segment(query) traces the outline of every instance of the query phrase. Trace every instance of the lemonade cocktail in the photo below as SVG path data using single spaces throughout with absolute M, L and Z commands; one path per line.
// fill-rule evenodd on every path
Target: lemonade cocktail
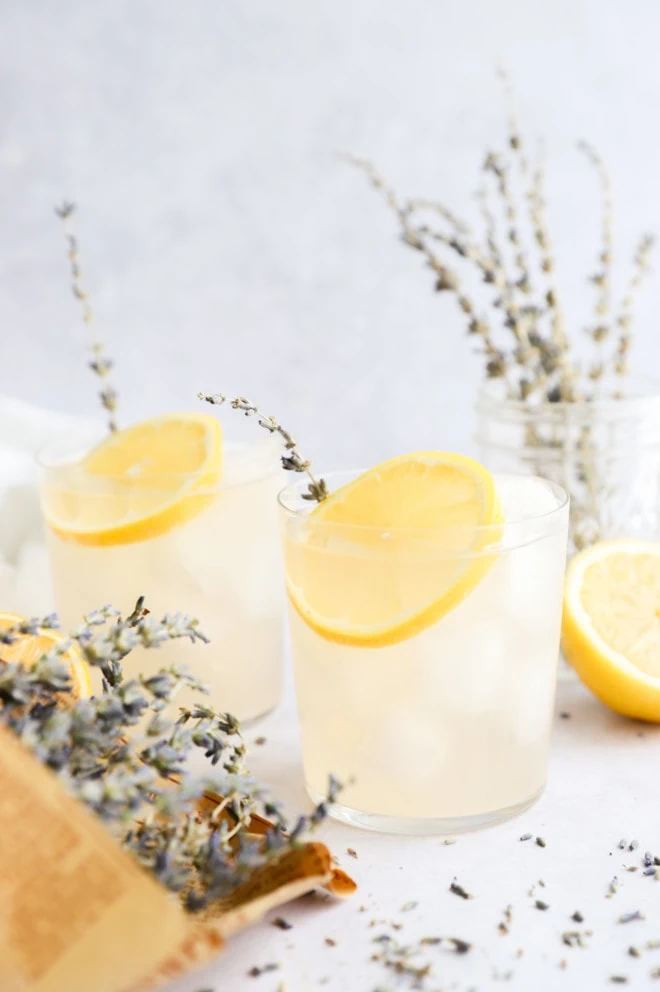
M 149 675 L 167 663 L 185 663 L 194 675 L 210 687 L 210 703 L 244 721 L 263 715 L 279 702 L 282 676 L 282 610 L 280 550 L 277 528 L 276 495 L 282 482 L 277 441 L 268 437 L 241 446 L 225 443 L 216 417 L 200 414 L 177 414 L 151 420 L 117 433 L 92 446 L 76 440 L 42 455 L 41 490 L 57 609 L 65 630 L 79 624 L 83 615 L 109 602 L 128 615 L 139 595 L 145 595 L 148 608 L 160 618 L 165 613 L 183 612 L 196 618 L 209 643 L 192 646 L 185 641 L 169 642 L 157 652 L 137 652 L 130 669 Z
M 456 831 L 499 821 L 525 808 L 539 796 L 545 784 L 555 688 L 568 517 L 567 498 L 558 487 L 537 478 L 493 477 L 470 460 L 432 454 L 440 468 L 425 464 L 426 455 L 401 459 L 395 474 L 386 464 L 355 480 L 355 473 L 326 476 L 332 497 L 313 512 L 300 499 L 300 486 L 288 487 L 280 496 L 293 658 L 307 788 L 314 797 L 322 795 L 330 772 L 346 785 L 332 814 L 351 823 L 376 829 L 414 833 Z

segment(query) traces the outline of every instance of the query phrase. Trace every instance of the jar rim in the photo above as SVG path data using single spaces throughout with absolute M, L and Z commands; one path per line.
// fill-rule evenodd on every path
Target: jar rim
M 499 417 L 520 420 L 546 418 L 553 421 L 570 422 L 590 419 L 594 413 L 607 419 L 613 419 L 624 415 L 657 413 L 660 417 L 660 380 L 645 376 L 636 376 L 626 380 L 626 387 L 633 390 L 624 396 L 604 396 L 574 401 L 563 400 L 556 402 L 513 399 L 501 394 L 502 386 L 499 380 L 488 380 L 479 387 L 476 407 L 478 412 L 485 414 L 499 413 Z
M 481 383 L 478 390 L 478 402 L 525 412 L 535 412 L 543 410 L 575 410 L 581 408 L 604 410 L 609 409 L 619 409 L 622 405 L 629 409 L 637 404 L 642 405 L 648 404 L 660 406 L 660 380 L 650 376 L 639 375 L 625 378 L 625 389 L 633 391 L 623 396 L 606 395 L 584 400 L 562 400 L 555 402 L 544 400 L 538 402 L 512 398 L 497 394 L 502 392 L 502 380 L 490 379 Z

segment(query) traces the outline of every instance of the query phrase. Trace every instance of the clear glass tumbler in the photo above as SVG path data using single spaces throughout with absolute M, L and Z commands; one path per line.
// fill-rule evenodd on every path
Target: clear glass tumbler
M 568 498 L 558 486 L 538 478 L 495 476 L 505 523 L 475 528 L 439 542 L 434 533 L 381 531 L 374 527 L 316 521 L 308 503 L 302 500 L 304 484 L 287 487 L 279 498 L 290 613 L 291 641 L 307 789 L 315 801 L 324 794 L 330 772 L 345 784 L 331 815 L 347 822 L 371 829 L 412 834 L 457 832 L 501 821 L 525 809 L 539 797 L 545 785 L 556 681 L 568 523 Z M 331 635 L 332 620 L 355 616 L 355 602 L 364 602 L 363 588 L 376 589 L 396 617 L 419 605 L 411 596 L 419 570 L 424 570 L 424 589 L 432 575 L 438 599 L 446 605 L 428 626 L 403 630 L 398 641 L 380 646 L 355 646 Z M 326 476 L 332 490 L 355 477 L 355 472 Z
M 148 674 L 170 663 L 183 663 L 211 689 L 210 703 L 246 722 L 265 714 L 277 704 L 281 693 L 283 653 L 282 569 L 275 498 L 282 484 L 278 441 L 267 437 L 245 445 L 225 444 L 221 477 L 217 484 L 195 485 L 172 512 L 167 531 L 150 536 L 143 528 L 136 539 L 110 544 L 79 540 L 56 523 L 79 512 L 85 521 L 107 518 L 106 503 L 112 501 L 113 510 L 122 499 L 127 519 L 139 517 L 141 508 L 170 499 L 172 492 L 184 492 L 190 479 L 152 476 L 149 489 L 128 487 L 116 478 L 79 471 L 80 460 L 91 446 L 88 439 L 83 447 L 79 439 L 48 450 L 40 456 L 42 504 L 57 608 L 64 630 L 77 625 L 86 613 L 109 602 L 125 614 L 131 611 L 138 596 L 145 595 L 148 608 L 157 616 L 181 611 L 197 618 L 210 643 L 169 642 L 158 651 L 142 651 L 130 656 L 134 670 Z

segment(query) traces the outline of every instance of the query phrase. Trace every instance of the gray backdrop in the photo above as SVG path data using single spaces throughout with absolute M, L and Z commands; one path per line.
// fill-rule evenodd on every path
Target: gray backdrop
M 581 135 L 596 143 L 610 163 L 616 192 L 618 261 L 627 263 L 640 229 L 660 230 L 660 147 L 658 123 L 660 4 L 651 0 L 388 0 L 92 0 L 0 0 L 0 306 L 3 389 L 12 395 L 78 414 L 95 411 L 94 382 L 84 371 L 84 332 L 69 294 L 61 231 L 51 208 L 65 196 L 76 200 L 86 276 L 104 336 L 117 360 L 123 419 L 193 403 L 198 388 L 246 393 L 280 416 L 323 466 L 372 462 L 395 452 L 427 446 L 470 449 L 474 427 L 472 409 L 480 368 L 451 299 L 435 297 L 419 259 L 396 241 L 396 224 L 361 177 L 337 157 L 347 149 L 373 157 L 401 191 L 438 196 L 472 216 L 482 152 L 503 137 L 503 109 L 493 70 L 499 58 L 508 64 L 516 82 L 520 118 L 532 144 L 545 137 L 552 222 L 571 327 L 579 336 L 594 295 L 584 282 L 598 247 L 598 185 L 574 145 Z M 650 371 L 657 360 L 660 334 L 654 315 L 660 283 L 655 277 L 641 299 L 635 364 Z

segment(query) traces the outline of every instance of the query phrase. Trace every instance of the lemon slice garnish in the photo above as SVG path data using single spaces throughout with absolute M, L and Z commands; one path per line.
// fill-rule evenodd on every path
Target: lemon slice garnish
M 16 639 L 11 645 L 1 645 L 0 657 L 4 662 L 19 663 L 26 667 L 38 660 L 41 656 L 66 640 L 60 632 L 49 629 L 42 629 L 36 634 L 17 635 Z M 89 666 L 80 655 L 76 647 L 72 646 L 61 659 L 64 664 L 68 665 L 73 688 L 69 698 L 73 701 L 78 699 L 92 697 L 92 685 Z M 8 613 L 0 613 L 0 629 L 5 630 L 20 623 L 26 618 Z
M 111 434 L 74 466 L 50 472 L 44 488 L 44 512 L 50 528 L 63 539 L 90 546 L 118 545 L 141 541 L 159 536 L 197 515 L 214 499 L 213 489 L 219 484 L 222 462 L 222 436 L 219 422 L 214 417 L 203 414 L 181 413 L 156 417 Z
M 405 641 L 437 622 L 473 591 L 491 566 L 495 556 L 485 553 L 486 546 L 496 544 L 501 534 L 502 513 L 493 478 L 480 464 L 464 456 L 437 452 L 419 452 L 383 462 L 328 496 L 303 522 L 295 535 L 289 528 L 285 536 L 288 593 L 295 610 L 308 625 L 329 641 L 367 647 L 379 647 Z

